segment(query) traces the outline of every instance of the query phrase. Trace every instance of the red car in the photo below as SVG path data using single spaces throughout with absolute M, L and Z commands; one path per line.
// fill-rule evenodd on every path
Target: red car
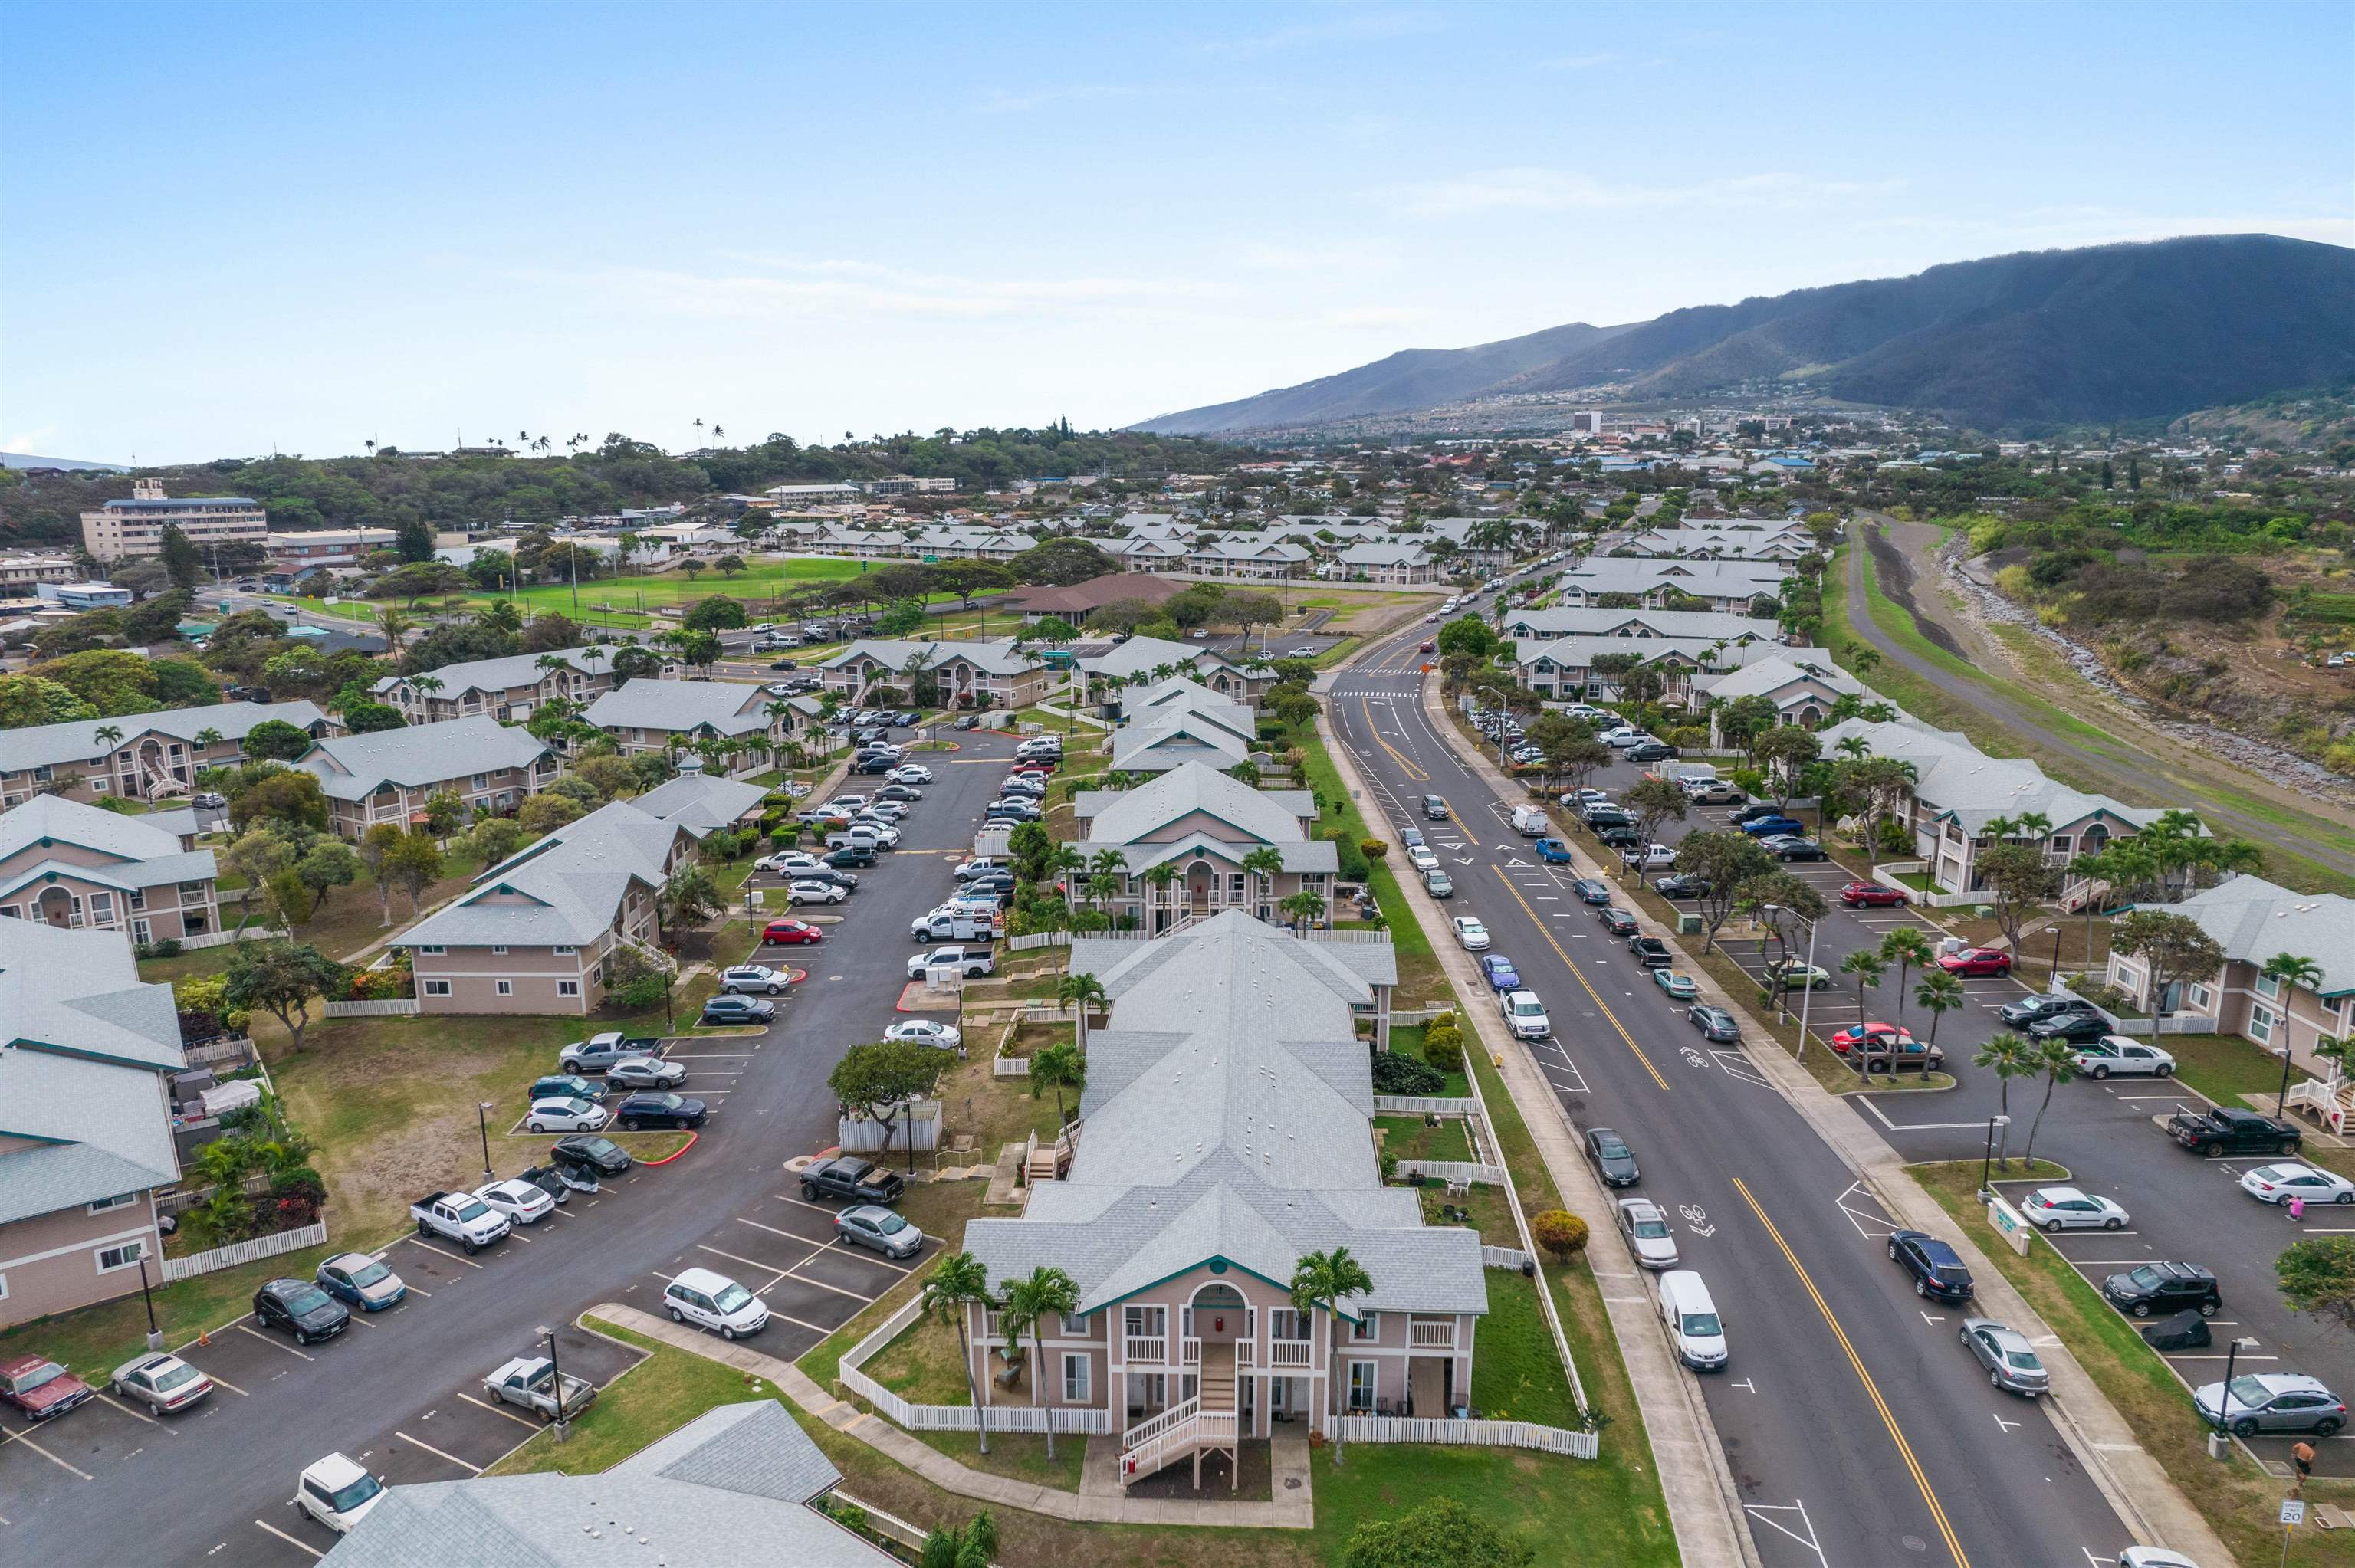
M 1884 1022 L 1869 1021 L 1836 1033 L 1829 1037 L 1836 1051 L 1845 1054 L 1852 1048 L 1868 1043 L 1877 1049 L 1887 1050 L 1892 1044 L 1909 1046 L 1913 1043 L 1910 1033 Z
M 1910 903 L 1909 895 L 1902 890 L 1871 883 L 1852 883 L 1843 887 L 1840 894 L 1841 902 L 1848 907 L 1904 907 Z
M 799 920 L 783 919 L 771 922 L 763 931 L 763 942 L 769 944 L 813 944 L 824 940 L 824 933 L 818 927 Z
M 1427 654 L 1433 653 L 1438 650 L 1434 640 L 1425 640 L 1419 645 L 1419 652 Z
M 36 1422 L 53 1418 L 94 1397 L 94 1390 L 59 1364 L 37 1355 L 27 1355 L 0 1362 L 0 1401 L 14 1406 Z
M 2013 964 L 2012 957 L 2007 952 L 1995 949 L 1975 948 L 1963 950 L 1941 958 L 1938 961 L 1947 973 L 1966 977 L 2002 977 L 2009 974 Z
M 1019 763 L 1011 771 L 1010 777 L 1020 777 L 1030 776 L 1043 779 L 1051 776 L 1055 770 L 1055 764 L 1047 761 L 1033 759 Z

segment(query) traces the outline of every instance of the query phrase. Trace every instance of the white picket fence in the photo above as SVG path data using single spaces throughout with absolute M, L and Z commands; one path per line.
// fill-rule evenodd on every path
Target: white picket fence
M 994 1077 L 1027 1077 L 1029 1073 L 1029 1062 L 1028 1058 L 999 1055 L 993 1059 L 992 1073 Z
M 325 1017 L 331 1019 L 358 1017 L 402 1016 L 421 1014 L 421 1002 L 418 998 L 330 1001 L 324 1005 Z
M 266 940 L 280 939 L 286 937 L 287 932 L 257 927 L 249 927 L 241 932 L 234 928 L 184 936 L 176 939 L 183 951 L 199 950 L 233 944 L 241 939 Z
M 838 1373 L 846 1386 L 888 1419 L 908 1430 L 978 1431 L 982 1424 L 975 1406 L 916 1404 L 878 1383 L 862 1371 L 864 1362 L 913 1323 L 923 1309 L 921 1297 L 905 1303 L 841 1358 Z M 991 1432 L 1045 1434 L 1050 1422 L 1056 1434 L 1110 1435 L 1114 1431 L 1109 1412 L 1099 1409 L 994 1404 L 986 1407 L 986 1425 Z
M 242 1063 L 253 1057 L 252 1044 L 248 1036 L 224 1036 L 199 1044 L 186 1047 L 183 1054 L 186 1065 L 193 1068 L 229 1061 Z
M 281 1232 L 186 1255 L 166 1257 L 164 1261 L 164 1281 L 169 1283 L 323 1244 L 329 1238 L 324 1219 L 309 1226 Z
M 1450 1008 L 1413 1010 L 1393 1010 L 1391 1019 L 1392 1025 L 1401 1027 L 1426 1024 L 1442 1016 L 1455 1012 L 1457 1009 Z
M 1507 1171 L 1500 1166 L 1458 1161 L 1406 1160 L 1400 1162 L 1397 1171 L 1400 1175 L 1433 1177 L 1444 1181 L 1462 1181 L 1499 1186 L 1506 1181 Z
M 1478 1109 L 1477 1103 L 1469 1098 L 1398 1096 L 1378 1094 L 1373 1097 L 1376 1114 L 1430 1115 L 1451 1117 L 1471 1116 Z
M 896 1153 L 912 1147 L 919 1151 L 931 1151 L 938 1147 L 942 1120 L 940 1101 L 914 1101 L 890 1123 L 888 1148 Z M 861 1115 L 837 1118 L 837 1143 L 844 1152 L 869 1153 L 887 1149 L 886 1129 L 883 1124 Z
M 1069 932 L 1039 932 L 1011 938 L 1007 944 L 1009 950 L 1015 951 L 1032 950 L 1051 946 L 1070 946 L 1072 940 L 1072 934 Z
M 1599 1457 L 1599 1436 L 1595 1433 L 1569 1430 L 1527 1422 L 1419 1417 L 1342 1415 L 1333 1421 L 1336 1435 L 1346 1441 L 1370 1443 L 1412 1443 L 1530 1448 L 1592 1460 Z
M 1517 1248 L 1499 1247 L 1484 1244 L 1481 1248 L 1482 1260 L 1485 1266 L 1518 1273 L 1532 1261 L 1528 1254 Z

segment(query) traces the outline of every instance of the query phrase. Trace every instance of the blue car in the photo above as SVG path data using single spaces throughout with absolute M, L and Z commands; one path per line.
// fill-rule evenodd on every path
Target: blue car
M 1489 984 L 1498 992 L 1508 992 L 1520 988 L 1521 982 L 1514 965 L 1508 958 L 1492 953 L 1481 958 L 1481 967 Z
M 1582 902 L 1591 906 L 1608 906 L 1614 897 L 1614 891 L 1609 885 L 1598 879 L 1582 878 L 1572 884 L 1572 889 Z
M 1547 837 L 1539 839 L 1535 845 L 1535 851 L 1542 862 L 1550 864 L 1569 863 L 1572 858 L 1566 844 L 1557 839 Z
M 1740 831 L 1745 834 L 1756 838 L 1785 835 L 1805 836 L 1806 825 L 1785 815 L 1775 815 L 1757 819 L 1742 824 Z

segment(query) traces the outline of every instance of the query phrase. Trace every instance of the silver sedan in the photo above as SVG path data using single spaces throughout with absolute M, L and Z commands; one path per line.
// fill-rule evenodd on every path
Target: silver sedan
M 688 1073 L 683 1064 L 644 1054 L 620 1059 L 609 1069 L 606 1077 L 608 1085 L 616 1087 L 658 1089 L 675 1088 L 686 1081 Z
M 2050 1376 L 2029 1340 L 2007 1326 L 1989 1319 L 1966 1318 L 1957 1335 L 1988 1372 L 1990 1385 L 2033 1398 L 2050 1392 Z

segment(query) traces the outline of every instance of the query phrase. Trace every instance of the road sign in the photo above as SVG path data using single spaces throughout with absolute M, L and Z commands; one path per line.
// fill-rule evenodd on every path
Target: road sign
M 2294 1527 L 2304 1522 L 2307 1503 L 2301 1499 L 2291 1498 L 2283 1499 L 2280 1508 L 2279 1521 L 2283 1526 Z

